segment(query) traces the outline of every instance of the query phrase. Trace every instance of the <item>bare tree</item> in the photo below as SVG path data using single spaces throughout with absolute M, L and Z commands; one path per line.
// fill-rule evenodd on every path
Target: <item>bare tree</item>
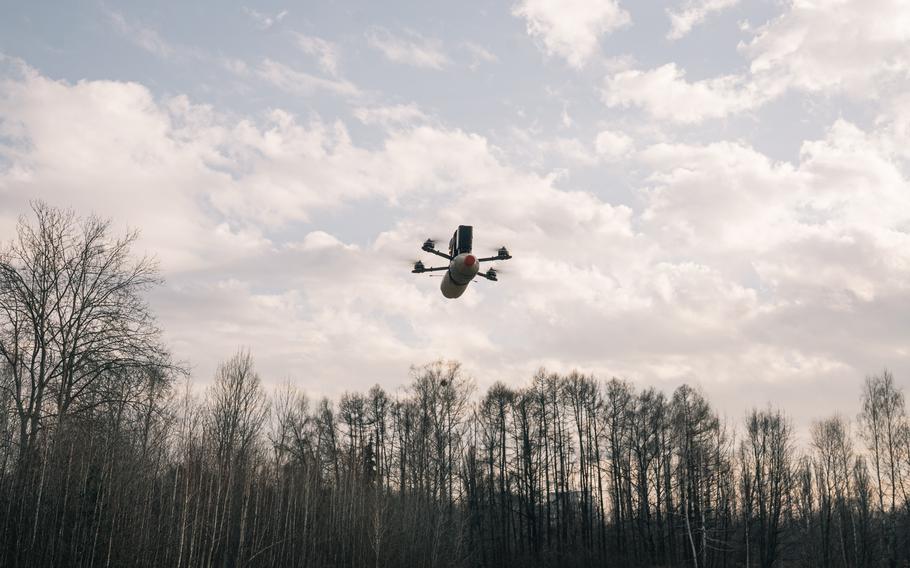
M 749 477 L 748 503 L 746 507 L 750 514 L 743 520 L 748 526 L 748 533 L 756 536 L 746 546 L 757 548 L 759 564 L 764 568 L 769 568 L 774 565 L 780 552 L 781 536 L 788 519 L 793 479 L 793 443 L 791 426 L 781 412 L 769 410 L 753 410 L 746 420 L 746 432 L 741 444 L 741 464 L 743 475 Z
M 249 352 L 241 350 L 218 368 L 215 379 L 208 392 L 208 403 L 204 428 L 205 435 L 211 442 L 217 467 L 216 471 L 214 504 L 211 519 L 211 536 L 208 560 L 214 562 L 227 557 L 245 558 L 245 543 L 249 508 L 251 465 L 256 452 L 260 433 L 267 416 L 268 404 Z
M 839 549 L 838 560 L 845 566 L 855 565 L 858 560 L 851 547 L 855 539 L 856 529 L 849 497 L 854 465 L 853 447 L 848 425 L 844 419 L 836 414 L 834 417 L 813 423 L 811 431 L 813 448 L 815 452 L 815 467 L 819 505 L 819 526 L 821 533 L 821 552 L 823 565 L 832 565 L 835 561 L 834 555 Z
M 901 471 L 903 454 L 907 448 L 908 426 L 903 393 L 897 390 L 892 373 L 886 370 L 880 375 L 867 377 L 863 385 L 862 408 L 859 418 L 862 434 L 870 453 L 876 488 L 882 541 L 888 544 L 881 551 L 887 555 L 887 565 L 896 566 L 898 551 L 897 509 L 899 495 L 907 502 L 907 488 Z

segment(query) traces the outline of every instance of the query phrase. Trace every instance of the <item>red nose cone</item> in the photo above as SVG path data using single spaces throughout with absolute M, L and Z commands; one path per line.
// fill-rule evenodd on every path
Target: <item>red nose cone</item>
M 476 263 L 476 259 L 473 255 L 469 255 L 465 257 L 464 261 L 464 265 L 469 267 L 474 265 L 475 261 Z

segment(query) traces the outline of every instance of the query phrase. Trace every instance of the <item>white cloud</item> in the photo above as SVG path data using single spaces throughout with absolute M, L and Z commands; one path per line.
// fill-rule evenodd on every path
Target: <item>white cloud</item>
M 259 30 L 268 30 L 282 21 L 289 13 L 287 10 L 282 10 L 274 14 L 264 13 L 244 6 L 243 10 L 254 22 Z
M 429 117 L 414 103 L 388 106 L 370 107 L 358 107 L 353 110 L 353 115 L 364 124 L 390 126 L 395 125 L 410 124 L 429 121 Z
M 739 51 L 749 59 L 749 72 L 740 74 L 729 74 L 691 82 L 686 80 L 685 71 L 673 62 L 650 70 L 626 69 L 607 76 L 603 98 L 608 106 L 640 106 L 656 119 L 690 124 L 752 110 L 794 89 L 827 97 L 845 95 L 857 101 L 880 102 L 886 112 L 894 112 L 894 99 L 900 99 L 907 90 L 910 73 L 910 8 L 904 0 L 827 0 L 822 2 L 789 2 L 782 14 L 755 30 L 752 39 L 739 45 Z M 670 13 L 674 23 L 670 38 L 679 37 L 711 12 L 726 8 L 733 4 L 732 0 L 693 0 L 680 11 Z
M 441 42 L 436 39 L 426 38 L 414 32 L 406 32 L 405 36 L 395 35 L 386 28 L 374 27 L 367 32 L 368 43 L 383 54 L 385 58 L 392 62 L 405 64 L 422 68 L 441 69 L 450 63 L 449 57 L 444 53 Z
M 162 58 L 171 58 L 177 54 L 177 50 L 171 43 L 166 40 L 155 30 L 149 27 L 129 21 L 120 12 L 110 11 L 106 13 L 118 33 L 139 47 L 152 54 Z
M 775 163 L 753 149 L 740 144 L 720 143 L 705 145 L 657 144 L 641 152 L 638 158 L 654 170 L 646 195 L 648 206 L 642 217 L 643 229 L 666 247 L 736 270 L 756 270 L 766 286 L 780 293 L 779 300 L 787 304 L 812 304 L 822 311 L 859 300 L 867 302 L 907 287 L 910 275 L 910 253 L 905 245 L 910 242 L 910 202 L 906 195 L 907 180 L 893 159 L 874 138 L 844 120 L 833 124 L 823 139 L 805 143 L 801 151 L 799 164 Z
M 608 202 L 593 193 L 558 189 L 555 175 L 539 175 L 501 160 L 503 152 L 484 137 L 424 120 L 417 105 L 365 106 L 354 113 L 367 123 L 387 127 L 369 148 L 352 139 L 344 122 L 274 110 L 262 119 L 228 117 L 184 97 L 157 99 L 142 85 L 112 81 L 56 82 L 22 66 L 0 79 L 0 232 L 8 239 L 11 219 L 33 197 L 107 216 L 144 231 L 140 248 L 160 255 L 167 283 L 152 299 L 178 357 L 191 360 L 205 381 L 218 361 L 241 344 L 251 347 L 266 377 L 276 381 L 292 375 L 313 394 L 331 394 L 380 381 L 391 388 L 403 381 L 409 364 L 444 357 L 460 358 L 481 375 L 519 382 L 541 365 L 632 377 L 645 382 L 701 381 L 707 385 L 803 384 L 806 393 L 885 365 L 908 368 L 904 314 L 910 309 L 910 204 L 906 197 L 907 179 L 895 161 L 891 126 L 872 132 L 839 120 L 821 138 L 803 144 L 798 163 L 775 162 L 741 141 L 701 144 L 672 141 L 648 146 L 613 127 L 584 142 L 565 137 L 553 147 L 583 161 L 626 158 L 647 176 L 635 208 Z M 416 256 L 423 238 L 472 222 L 478 251 L 506 244 L 514 255 L 498 284 L 479 282 L 458 302 L 443 302 L 435 279 L 415 277 L 399 259 Z M 379 227 L 355 246 L 329 219 L 342 209 L 364 215 Z M 374 212 L 377 200 L 394 211 L 387 222 Z
M 491 163 L 495 163 L 484 138 L 457 131 L 445 131 L 429 126 L 399 129 L 389 133 L 378 150 L 371 151 L 353 144 L 344 124 L 338 121 L 326 123 L 317 118 L 301 124 L 292 114 L 275 110 L 264 125 L 242 121 L 230 130 L 230 139 L 225 144 L 240 181 L 210 198 L 219 210 L 229 215 L 267 226 L 280 226 L 287 223 L 313 220 L 316 212 L 332 209 L 357 200 L 384 199 L 393 204 L 407 197 L 422 195 L 425 199 L 434 194 L 457 190 L 467 184 L 482 183 Z
M 910 200 L 907 193 L 907 180 L 899 164 L 877 137 L 844 120 L 838 120 L 831 127 L 823 140 L 805 141 L 800 151 L 801 167 L 815 183 L 809 197 L 811 201 L 804 204 L 808 214 L 835 216 L 851 226 L 864 227 L 869 231 L 888 230 L 906 231 L 910 217 Z
M 297 45 L 304 53 L 316 57 L 321 68 L 326 72 L 332 75 L 338 75 L 339 50 L 336 44 L 320 38 L 299 33 L 295 33 L 295 37 Z
M 305 251 L 310 251 L 341 248 L 349 250 L 358 250 L 357 245 L 350 245 L 342 243 L 338 238 L 324 231 L 318 230 L 308 233 L 300 243 L 290 243 L 285 247 L 292 250 Z
M 647 205 L 637 227 L 659 244 L 660 250 L 674 258 L 692 259 L 717 271 L 722 280 L 706 289 L 717 291 L 732 284 L 751 282 L 742 292 L 719 293 L 716 309 L 733 310 L 738 296 L 742 311 L 710 315 L 693 300 L 678 297 L 679 284 L 670 285 L 662 297 L 673 298 L 668 311 L 696 309 L 707 325 L 726 321 L 723 361 L 704 366 L 710 360 L 687 347 L 682 360 L 692 369 L 716 376 L 737 372 L 729 366 L 737 359 L 739 366 L 765 381 L 786 380 L 812 381 L 824 375 L 831 386 L 886 362 L 899 366 L 908 363 L 901 350 L 899 314 L 908 308 L 907 294 L 910 289 L 910 201 L 905 197 L 908 180 L 876 137 L 840 120 L 831 126 L 823 139 L 804 143 L 798 164 L 777 163 L 743 144 L 719 143 L 705 145 L 657 144 L 638 153 L 638 160 L 654 172 L 643 195 Z
M 905 160 L 910 160 L 910 91 L 889 98 L 888 102 L 883 104 L 880 112 L 875 121 L 882 133 L 880 143 L 887 147 L 890 152 L 900 156 Z
M 713 118 L 720 118 L 757 107 L 778 94 L 769 89 L 763 89 L 742 76 L 730 75 L 690 82 L 686 80 L 685 71 L 677 67 L 675 63 L 669 63 L 649 71 L 633 70 L 622 71 L 607 77 L 602 94 L 603 101 L 610 107 L 635 105 L 644 108 L 650 115 L 659 120 L 680 123 L 694 123 Z
M 205 381 L 217 360 L 241 344 L 251 346 L 274 379 L 319 367 L 325 380 L 350 378 L 356 369 L 403 376 L 409 364 L 442 356 L 467 356 L 467 350 L 448 350 L 448 326 L 416 316 L 414 310 L 430 311 L 430 295 L 407 270 L 390 270 L 389 260 L 344 243 L 325 230 L 312 230 L 297 244 L 271 240 L 264 235 L 284 223 L 301 221 L 326 208 L 378 196 L 394 200 L 415 189 L 456 196 L 462 190 L 485 191 L 502 183 L 505 170 L 496 163 L 482 137 L 421 126 L 389 136 L 379 151 L 367 151 L 352 145 L 343 126 L 314 120 L 303 126 L 287 113 L 276 110 L 264 124 L 232 121 L 182 97 L 157 102 L 142 85 L 90 80 L 75 84 L 50 80 L 22 65 L 16 73 L 5 73 L 0 84 L 0 137 L 11 143 L 0 148 L 0 196 L 5 206 L 1 215 L 4 240 L 13 226 L 10 216 L 27 210 L 26 200 L 40 197 L 57 206 L 71 206 L 81 213 L 95 212 L 144 231 L 139 249 L 159 255 L 169 286 L 155 293 L 154 302 L 178 357 L 191 359 Z M 387 318 L 416 324 L 424 341 L 410 342 Z M 483 333 L 463 347 L 486 346 Z M 432 213 L 433 204 L 414 205 Z M 423 239 L 408 233 L 409 242 Z M 456 305 L 442 311 L 459 312 Z
M 616 0 L 521 0 L 513 9 L 514 15 L 525 19 L 528 34 L 540 40 L 547 54 L 563 57 L 572 67 L 580 68 L 599 51 L 599 39 L 603 35 L 629 24 L 631 20 L 628 12 L 621 8 Z
M 696 26 L 704 22 L 710 15 L 730 8 L 738 4 L 740 0 L 685 0 L 682 5 L 674 9 L 666 10 L 671 21 L 671 29 L 667 34 L 668 39 L 675 40 L 684 37 Z
M 307 96 L 319 91 L 324 91 L 350 97 L 357 97 L 361 92 L 352 82 L 342 79 L 327 79 L 294 69 L 285 64 L 268 59 L 263 59 L 255 69 L 255 73 L 261 78 L 282 90 L 295 94 Z
M 632 151 L 634 147 L 634 143 L 631 137 L 622 132 L 609 130 L 603 130 L 597 134 L 595 141 L 595 148 L 597 153 L 601 156 L 607 159 L 616 159 L 624 157 Z
M 11 163 L 12 169 L 0 170 L 0 193 L 9 204 L 2 217 L 26 211 L 25 200 L 41 197 L 58 206 L 71 206 L 84 215 L 94 211 L 142 230 L 145 247 L 150 245 L 170 271 L 211 266 L 210 249 L 225 246 L 225 257 L 247 254 L 269 245 L 258 231 L 219 219 L 207 219 L 196 206 L 206 192 L 217 193 L 231 184 L 230 177 L 219 169 L 229 164 L 218 147 L 225 137 L 225 129 L 214 121 L 211 108 L 191 104 L 180 96 L 161 105 L 139 84 L 107 81 L 85 81 L 75 84 L 50 80 L 23 66 L 18 74 L 0 76 L 0 138 L 14 133 L 18 144 L 0 147 L 0 155 Z
M 358 386 L 353 376 L 401 376 L 410 364 L 443 356 L 491 362 L 499 351 L 496 337 L 507 332 L 499 323 L 489 330 L 463 307 L 490 302 L 516 315 L 526 311 L 524 301 L 509 294 L 507 287 L 478 286 L 460 303 L 439 304 L 436 280 L 416 278 L 392 259 L 416 254 L 424 237 L 464 222 L 467 210 L 477 230 L 477 247 L 491 248 L 506 242 L 533 264 L 518 265 L 510 276 L 518 287 L 524 280 L 540 289 L 527 298 L 539 313 L 550 312 L 546 290 L 566 278 L 578 277 L 570 297 L 590 297 L 584 282 L 610 282 L 607 270 L 589 268 L 606 251 L 613 251 L 621 271 L 630 268 L 630 209 L 608 205 L 589 194 L 558 191 L 550 180 L 503 166 L 484 137 L 428 125 L 389 132 L 379 149 L 367 150 L 352 144 L 343 125 L 314 119 L 303 125 L 286 112 L 276 111 L 263 123 L 228 120 L 207 107 L 193 105 L 183 98 L 157 102 L 144 87 L 134 84 L 86 81 L 75 85 L 48 80 L 29 70 L 26 77 L 7 79 L 0 90 L 3 135 L 23 142 L 3 151 L 3 159 L 13 165 L 0 173 L 0 196 L 16 196 L 8 211 L 24 211 L 24 199 L 37 197 L 84 212 L 95 211 L 144 230 L 141 246 L 160 255 L 169 286 L 155 293 L 155 305 L 178 356 L 192 360 L 204 380 L 217 360 L 241 344 L 251 346 L 267 375 L 307 377 L 307 369 L 319 369 L 320 383 L 306 385 L 317 392 L 332 381 L 348 389 Z M 319 225 L 314 213 L 376 197 L 406 204 L 410 218 L 389 228 L 368 250 L 345 244 Z M 558 271 L 528 269 L 559 253 L 578 227 L 587 233 L 592 243 L 577 252 L 577 260 Z M 303 238 L 286 244 L 265 235 L 308 219 L 316 224 Z M 451 342 L 452 324 L 467 330 L 465 342 Z M 597 295 L 603 310 L 611 309 L 609 296 Z
M 573 126 L 574 122 L 571 116 L 569 115 L 567 105 L 564 105 L 561 116 L 561 121 L 563 128 L 570 128 Z
M 236 76 L 245 77 L 249 76 L 251 73 L 250 67 L 244 60 L 233 58 L 221 58 L 220 63 L 223 68 Z
M 473 42 L 465 42 L 463 45 L 473 59 L 469 65 L 470 70 L 475 70 L 485 63 L 495 63 L 499 61 L 499 58 L 493 53 L 481 45 Z
M 886 87 L 905 92 L 907 75 L 910 70 L 910 7 L 905 0 L 827 0 L 818 2 L 796 1 L 789 4 L 783 14 L 757 29 L 754 39 L 740 48 L 751 58 L 751 70 L 754 75 L 764 76 L 785 86 L 814 92 L 831 90 L 844 93 L 864 100 L 877 95 Z
M 570 162 L 578 164 L 591 166 L 598 162 L 598 156 L 593 153 L 586 145 L 576 138 L 567 138 L 559 137 L 546 146 L 553 152 L 554 152 Z
M 642 216 L 652 236 L 667 246 L 692 254 L 709 254 L 734 250 L 765 251 L 791 236 L 788 229 L 794 214 L 795 198 L 799 185 L 799 177 L 789 163 L 774 163 L 751 147 L 729 142 L 718 142 L 706 145 L 660 143 L 641 150 L 636 158 L 648 168 L 647 207 Z

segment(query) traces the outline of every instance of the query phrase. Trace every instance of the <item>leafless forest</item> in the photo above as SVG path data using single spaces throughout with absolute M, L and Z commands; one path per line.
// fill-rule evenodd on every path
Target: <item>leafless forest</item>
M 855 407 L 817 419 L 801 443 L 787 417 L 772 407 L 760 407 L 738 421 L 723 421 L 699 390 L 683 386 L 671 393 L 638 389 L 628 381 L 539 372 L 520 388 L 499 384 L 479 393 L 455 362 L 437 362 L 415 368 L 401 383 L 346 394 L 338 400 L 312 400 L 291 385 L 266 390 L 247 351 L 229 354 L 205 390 L 194 391 L 181 365 L 171 359 L 144 296 L 159 280 L 154 262 L 131 253 L 135 234 L 115 235 L 109 222 L 37 204 L 19 225 L 17 238 L 2 247 L 0 269 L 0 563 L 5 566 L 700 566 L 909 566 L 910 555 L 910 430 L 903 395 L 888 371 L 866 378 Z

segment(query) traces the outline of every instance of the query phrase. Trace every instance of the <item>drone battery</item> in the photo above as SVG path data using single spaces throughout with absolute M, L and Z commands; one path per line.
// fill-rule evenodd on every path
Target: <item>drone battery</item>
M 457 232 L 457 250 L 458 254 L 464 254 L 472 252 L 473 229 L 472 226 L 459 225 Z
M 473 229 L 472 226 L 460 225 L 454 233 L 452 238 L 450 241 L 450 255 L 454 257 L 460 254 L 464 254 L 472 252 Z

